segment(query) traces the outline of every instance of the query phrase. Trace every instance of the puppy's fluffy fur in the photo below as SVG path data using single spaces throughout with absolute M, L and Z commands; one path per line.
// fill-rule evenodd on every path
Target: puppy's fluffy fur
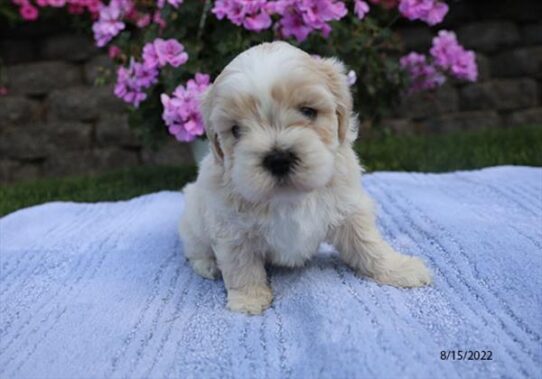
M 180 232 L 186 255 L 195 271 L 204 277 L 214 279 L 221 273 L 227 289 L 227 304 L 230 310 L 255 314 L 260 313 L 270 305 L 272 297 L 264 266 L 266 262 L 291 267 L 303 265 L 317 250 L 322 241 L 333 243 L 343 260 L 355 271 L 380 283 L 403 287 L 416 287 L 431 283 L 431 274 L 420 259 L 396 253 L 383 239 L 377 230 L 371 201 L 360 185 L 361 169 L 351 145 L 356 136 L 357 122 L 352 112 L 352 100 L 342 63 L 334 59 L 317 59 L 283 41 L 256 46 L 239 55 L 224 69 L 201 101 L 207 135 L 213 151 L 202 161 L 197 181 L 185 187 L 186 205 L 180 224 Z M 271 160 L 263 162 L 275 152 Z

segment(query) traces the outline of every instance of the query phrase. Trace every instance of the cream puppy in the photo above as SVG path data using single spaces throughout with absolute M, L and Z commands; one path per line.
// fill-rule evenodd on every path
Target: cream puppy
M 255 46 L 236 57 L 222 72 L 202 99 L 202 109 L 207 135 L 213 151 L 202 161 L 197 181 L 184 187 L 186 205 L 180 224 L 180 232 L 185 254 L 195 271 L 203 277 L 214 279 L 221 273 L 227 290 L 227 306 L 233 311 L 257 314 L 266 309 L 272 301 L 272 292 L 266 277 L 265 264 L 269 263 L 291 267 L 301 266 L 313 256 L 322 242 L 327 241 L 335 246 L 343 260 L 357 273 L 367 276 L 380 283 L 401 287 L 417 287 L 431 283 L 431 274 L 420 259 L 400 254 L 386 243 L 377 230 L 372 203 L 360 183 L 362 169 L 351 146 L 356 136 L 357 122 L 352 112 L 352 100 L 342 64 L 335 59 L 318 59 L 284 42 L 273 42 Z

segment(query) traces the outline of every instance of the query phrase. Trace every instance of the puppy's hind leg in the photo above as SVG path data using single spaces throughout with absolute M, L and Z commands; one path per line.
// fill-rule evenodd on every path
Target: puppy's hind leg
M 205 278 L 210 279 L 217 279 L 220 275 L 220 274 L 213 251 L 211 247 L 210 241 L 204 239 L 197 235 L 193 230 L 187 218 L 183 217 L 181 220 L 179 231 L 183 245 L 185 258 L 187 258 L 195 272 Z
M 195 184 L 191 183 L 186 186 L 183 191 L 185 195 L 185 208 L 180 220 L 179 229 L 180 237 L 183 243 L 185 257 L 188 259 L 195 272 L 204 277 L 210 279 L 214 279 L 218 278 L 220 273 L 218 268 L 209 237 L 205 234 L 205 222 L 203 216 L 205 213 L 204 207 L 205 203 L 202 199 L 200 193 L 197 189 Z
M 187 247 L 187 245 L 185 242 L 185 255 L 189 261 L 194 271 L 201 276 L 205 278 L 213 280 L 218 278 L 220 276 L 220 272 L 215 258 L 210 245 L 205 245 L 201 243 L 196 246 Z
M 372 209 L 368 206 L 368 209 L 360 209 L 349 216 L 342 225 L 333 230 L 330 237 L 331 241 L 338 250 L 342 259 L 357 272 L 370 277 L 380 283 L 400 287 L 417 287 L 429 284 L 431 280 L 431 273 L 420 258 L 399 254 L 382 238 L 376 226 Z

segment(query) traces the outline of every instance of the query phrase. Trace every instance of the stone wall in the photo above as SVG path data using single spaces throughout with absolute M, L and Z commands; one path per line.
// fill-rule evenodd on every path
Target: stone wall
M 129 128 L 125 104 L 114 97 L 111 86 L 95 86 L 96 77 L 112 70 L 108 58 L 95 48 L 91 39 L 64 28 L 39 23 L 28 27 L 1 31 L 0 54 L 6 68 L 8 96 L 0 96 L 0 183 L 25 180 L 42 177 L 56 177 L 70 175 L 81 175 L 134 166 L 158 164 L 174 165 L 193 162 L 188 146 L 171 140 L 157 152 L 144 147 Z
M 479 80 L 475 83 L 448 83 L 433 94 L 420 94 L 403 100 L 401 105 L 389 119 L 384 120 L 384 124 L 397 131 L 422 131 L 427 132 L 499 127 L 509 127 L 528 124 L 542 124 L 542 0 L 527 0 L 511 1 L 497 0 L 493 1 L 452 1 L 450 11 L 444 24 L 438 28 L 455 30 L 459 40 L 466 47 L 476 52 L 479 71 Z M 407 49 L 425 52 L 430 48 L 432 36 L 437 32 L 423 25 L 405 26 L 398 27 L 398 32 L 402 35 Z
M 0 28 L 0 54 L 6 66 L 9 94 L 0 98 L 0 183 L 43 177 L 94 173 L 118 168 L 151 164 L 177 164 L 191 162 L 188 147 L 172 140 L 157 153 L 144 148 L 128 127 L 124 105 L 114 97 L 110 86 L 97 87 L 93 85 L 97 76 L 111 68 L 106 57 L 94 47 L 91 40 L 62 26 L 38 23 L 29 27 L 14 29 Z M 406 99 L 383 124 L 397 131 L 442 131 L 488 127 L 510 127 L 523 124 L 542 124 L 542 0 L 504 1 L 465 1 L 451 1 L 451 11 L 443 28 L 456 30 L 460 40 L 465 46 L 477 52 L 481 79 L 474 84 L 449 83 L 433 94 L 425 94 Z M 405 23 L 396 29 L 404 38 L 406 49 L 427 51 L 434 31 L 420 24 L 412 26 Z

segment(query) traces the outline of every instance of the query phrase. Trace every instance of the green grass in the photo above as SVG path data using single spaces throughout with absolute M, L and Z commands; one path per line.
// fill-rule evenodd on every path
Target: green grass
M 384 170 L 405 171 L 440 172 L 459 170 L 465 170 L 498 165 L 519 165 L 542 166 L 542 125 L 451 133 L 442 135 L 404 136 L 389 136 L 363 141 L 356 145 L 356 150 L 366 168 L 370 171 Z
M 527 127 L 454 133 L 444 135 L 406 136 L 386 136 L 364 140 L 356 144 L 356 149 L 368 171 L 389 170 L 436 172 L 470 169 L 506 164 L 542 166 L 542 126 Z M 13 184 L 0 188 L 0 216 L 27 206 L 56 200 L 88 202 L 121 200 L 161 190 L 178 190 L 187 182 L 195 178 L 196 172 L 195 167 L 144 167 L 113 172 L 97 176 L 39 180 L 34 182 Z
M 25 183 L 17 183 L 0 188 L 0 215 L 4 215 L 20 208 L 49 201 L 70 201 L 85 202 L 110 201 L 128 199 L 142 194 L 165 190 L 178 190 L 186 183 L 194 179 L 197 172 L 196 167 L 144 167 L 122 170 L 91 177 L 75 177 L 55 179 L 46 179 Z

